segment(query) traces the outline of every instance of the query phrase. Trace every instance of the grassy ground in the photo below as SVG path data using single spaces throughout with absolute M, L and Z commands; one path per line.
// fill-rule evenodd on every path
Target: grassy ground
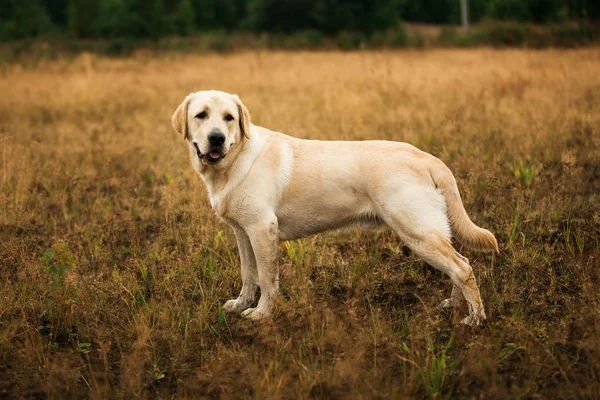
M 600 389 L 600 52 L 596 49 L 571 51 L 479 50 L 330 53 L 255 52 L 226 55 L 137 54 L 124 60 L 84 54 L 74 60 L 40 62 L 33 68 L 6 64 L 0 72 L 0 353 L 0 397 L 55 398 L 241 398 L 599 398 Z M 200 180 L 192 171 L 183 140 L 171 129 L 170 116 L 186 93 L 210 87 L 239 94 L 250 110 L 254 123 L 300 137 L 327 139 L 390 139 L 410 142 L 442 159 L 455 173 L 471 219 L 495 233 L 502 249 L 499 255 L 462 251 L 474 267 L 489 318 L 485 328 L 476 331 L 457 324 L 467 310 L 451 313 L 436 307 L 451 291 L 450 280 L 417 259 L 389 232 L 335 232 L 280 245 L 281 293 L 272 322 L 254 323 L 221 312 L 220 304 L 236 295 L 242 283 L 233 233 L 213 216 Z

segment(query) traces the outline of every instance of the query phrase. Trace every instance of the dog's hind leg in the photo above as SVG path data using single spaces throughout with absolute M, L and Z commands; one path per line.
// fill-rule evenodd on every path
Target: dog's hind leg
M 469 316 L 465 318 L 462 322 L 471 326 L 476 326 L 482 323 L 486 318 L 483 303 L 481 299 L 479 289 L 474 276 L 471 266 L 457 256 L 449 241 L 442 234 L 431 233 L 424 236 L 416 237 L 399 230 L 397 232 L 401 238 L 415 253 L 433 267 L 443 272 L 450 277 L 453 283 L 453 292 L 451 296 L 451 302 L 457 300 L 461 292 L 469 306 Z
M 450 298 L 443 300 L 440 305 L 443 308 L 455 308 L 459 307 L 463 298 L 460 288 L 456 285 L 453 285 Z M 469 260 L 463 256 L 459 253 L 455 251 L 455 254 L 465 263 L 470 265 Z
M 455 308 L 459 307 L 463 298 L 460 287 L 456 286 L 458 285 L 453 284 L 451 295 L 450 297 L 444 300 L 439 304 L 443 308 Z
M 465 298 L 469 306 L 469 316 L 461 322 L 471 326 L 476 326 L 482 323 L 486 318 L 483 304 L 477 284 L 471 266 L 453 248 L 450 241 L 450 228 L 446 212 L 445 203 L 441 194 L 429 188 L 415 185 L 406 190 L 399 198 L 396 194 L 396 202 L 380 202 L 377 211 L 382 220 L 395 231 L 409 248 L 417 255 L 433 267 L 443 272 L 450 277 L 453 283 L 453 291 L 449 303 L 454 304 L 460 298 L 459 293 Z M 385 196 L 384 199 L 388 199 L 392 196 Z

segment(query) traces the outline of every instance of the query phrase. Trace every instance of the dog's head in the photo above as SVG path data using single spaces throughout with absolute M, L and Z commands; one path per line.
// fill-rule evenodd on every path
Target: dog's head
M 242 141 L 250 138 L 250 116 L 248 111 L 237 95 L 233 95 L 219 91 L 200 91 L 187 96 L 178 107 L 172 117 L 172 122 L 175 129 L 184 136 L 191 148 L 196 154 L 203 165 L 215 165 L 225 158 L 232 148 Z

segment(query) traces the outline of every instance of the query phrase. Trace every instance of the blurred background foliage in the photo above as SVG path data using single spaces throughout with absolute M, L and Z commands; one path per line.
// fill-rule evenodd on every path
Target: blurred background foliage
M 358 37 L 401 27 L 401 21 L 440 24 L 458 24 L 460 20 L 460 0 L 195 0 L 1 0 L 0 5 L 0 41 L 41 37 L 58 37 L 84 39 L 104 39 L 123 38 L 156 40 L 164 36 L 177 35 L 185 36 L 197 33 L 216 33 L 223 34 L 241 32 L 280 34 L 291 34 L 299 32 L 312 32 L 313 37 L 345 35 L 350 43 L 354 35 Z M 469 0 L 469 17 L 472 24 L 487 20 L 509 21 L 522 23 L 553 24 L 577 21 L 580 26 L 596 25 L 600 17 L 600 3 L 596 0 Z

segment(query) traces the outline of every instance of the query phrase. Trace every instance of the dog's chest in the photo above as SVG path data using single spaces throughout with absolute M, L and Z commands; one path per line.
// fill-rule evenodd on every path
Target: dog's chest
M 227 215 L 228 213 L 228 205 L 224 196 L 214 195 L 209 195 L 209 199 L 211 206 L 217 217 L 218 217 L 225 222 L 231 218 Z
M 207 179 L 205 179 L 209 199 L 211 206 L 217 215 L 217 216 L 221 218 L 225 217 L 227 212 L 228 206 L 232 193 L 232 191 L 235 186 L 236 182 L 233 180 L 228 181 L 223 184 L 217 184 Z
M 209 193 L 209 200 L 212 208 L 218 218 L 229 225 L 240 225 L 236 221 L 240 213 L 235 211 L 243 207 L 239 205 L 239 201 L 236 201 L 235 191 L 225 191 L 223 190 L 217 193 Z

